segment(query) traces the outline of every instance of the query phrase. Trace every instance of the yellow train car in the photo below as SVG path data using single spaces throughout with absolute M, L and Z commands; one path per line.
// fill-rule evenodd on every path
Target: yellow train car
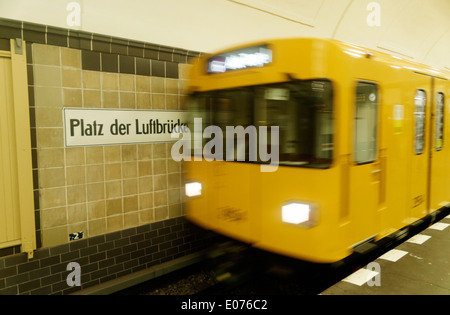
M 450 74 L 379 52 L 333 40 L 302 38 L 264 41 L 234 48 L 211 55 L 203 56 L 194 62 L 189 82 L 188 108 L 191 114 L 192 155 L 186 156 L 185 170 L 186 214 L 188 219 L 202 227 L 277 254 L 319 263 L 332 263 L 348 257 L 358 245 L 379 240 L 411 224 L 450 203 L 450 120 Z

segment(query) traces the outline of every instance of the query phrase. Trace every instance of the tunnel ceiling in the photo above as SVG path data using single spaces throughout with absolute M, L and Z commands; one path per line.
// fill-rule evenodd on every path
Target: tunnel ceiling
M 309 37 L 332 38 L 391 53 L 415 61 L 450 70 L 450 0 L 255 0 L 134 0 L 130 1 L 114 0 L 0 0 L 0 17 L 81 30 L 199 51 L 208 52 L 249 41 L 283 37 Z M 67 4 L 71 2 L 79 3 L 81 10 L 81 25 L 77 26 L 67 26 Z

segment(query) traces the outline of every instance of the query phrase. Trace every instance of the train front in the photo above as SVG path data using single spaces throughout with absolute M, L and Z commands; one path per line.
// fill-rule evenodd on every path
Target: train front
M 190 115 L 189 132 L 183 135 L 184 145 L 177 148 L 184 153 L 185 169 L 186 218 L 202 227 L 271 252 L 310 261 L 327 263 L 339 260 L 348 254 L 347 250 L 341 247 L 338 232 L 340 171 L 335 158 L 335 101 L 333 80 L 314 64 L 321 62 L 316 55 L 319 50 L 322 59 L 327 54 L 327 45 L 304 39 L 299 41 L 281 41 L 242 47 L 200 59 L 195 63 L 189 83 L 190 89 L 187 105 Z

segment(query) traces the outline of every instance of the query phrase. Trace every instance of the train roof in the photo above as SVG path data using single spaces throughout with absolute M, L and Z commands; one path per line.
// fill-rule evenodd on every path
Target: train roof
M 243 44 L 218 51 L 218 52 L 210 54 L 202 54 L 202 58 L 206 58 L 241 49 L 262 45 L 278 45 L 289 42 L 292 43 L 298 42 L 300 44 L 306 41 L 315 42 L 313 41 L 326 43 L 330 45 L 334 45 L 337 49 L 351 56 L 356 57 L 366 56 L 367 57 L 381 62 L 385 62 L 395 67 L 403 68 L 430 76 L 442 78 L 448 80 L 450 79 L 450 71 L 435 68 L 431 66 L 405 59 L 388 53 L 341 41 L 333 39 L 300 37 L 298 38 L 272 39 Z

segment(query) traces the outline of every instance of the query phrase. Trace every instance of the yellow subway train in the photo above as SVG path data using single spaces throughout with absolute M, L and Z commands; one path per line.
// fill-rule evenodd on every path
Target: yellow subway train
M 378 241 L 450 204 L 450 73 L 380 52 L 334 40 L 299 38 L 270 40 L 237 47 L 199 58 L 194 61 L 188 84 L 189 94 L 185 104 L 190 114 L 190 155 L 185 156 L 185 206 L 187 218 L 201 227 L 276 254 L 318 263 L 333 263 L 349 257 L 360 244 Z

